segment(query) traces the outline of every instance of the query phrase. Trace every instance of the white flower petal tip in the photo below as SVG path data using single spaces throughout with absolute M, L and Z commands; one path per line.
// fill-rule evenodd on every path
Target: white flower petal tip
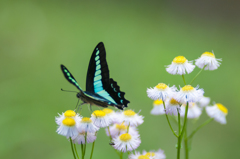
M 80 122 L 77 127 L 79 132 L 85 132 L 94 133 L 99 130 L 99 126 L 98 128 L 97 126 L 93 124 L 93 122 L 90 118 L 86 117 L 84 117 Z
M 141 141 L 139 137 L 139 135 L 137 135 L 135 136 L 128 133 L 124 133 L 126 134 L 123 134 L 115 138 L 113 138 L 113 147 L 118 150 L 123 152 L 135 150 L 140 145 Z
M 160 115 L 165 114 L 165 110 L 163 105 L 163 101 L 161 100 L 155 100 L 153 103 L 153 109 L 151 110 L 151 114 L 156 115 Z
M 71 110 L 69 110 L 65 112 L 60 115 L 59 113 L 59 117 L 56 117 L 56 123 L 58 124 L 57 133 L 61 135 L 66 136 L 68 138 L 72 138 L 76 136 L 77 136 L 78 132 L 77 128 L 79 121 L 80 123 L 81 117 L 73 111 Z
M 179 111 L 179 114 L 181 110 L 180 105 L 180 103 L 173 98 L 170 98 L 166 100 L 166 114 L 177 115 L 178 113 Z
M 137 126 L 142 124 L 143 123 L 143 119 L 144 117 L 140 115 L 137 113 L 136 113 L 132 110 L 127 110 L 123 111 L 121 116 L 122 118 L 121 120 L 127 125 L 133 126 Z
M 202 113 L 202 109 L 199 107 L 198 106 L 196 103 L 190 102 L 188 105 L 188 109 L 187 118 L 193 119 L 193 118 L 197 119 L 195 118 L 199 118 Z M 183 104 L 181 107 L 181 111 L 180 115 L 183 117 L 185 116 L 186 104 Z
M 210 100 L 210 97 L 207 97 L 203 96 L 197 103 L 198 106 L 202 108 L 208 106 L 210 102 L 211 98 Z
M 78 135 L 72 138 L 73 142 L 73 143 L 84 144 L 85 144 L 85 140 L 88 142 L 86 143 L 93 143 L 96 139 L 95 133 L 91 133 L 87 132 L 86 134 L 83 130 L 83 132 L 78 133 Z M 87 135 L 87 138 L 85 139 L 85 135 Z
M 195 65 L 202 69 L 205 65 L 205 69 L 203 70 L 213 70 L 217 69 L 220 65 L 221 63 L 219 62 L 223 60 L 219 59 L 216 59 L 214 53 L 210 52 L 204 52 L 201 56 L 201 57 L 195 60 L 195 62 L 196 60 Z
M 199 89 L 198 86 L 196 87 L 195 88 L 190 85 L 185 85 L 187 86 L 182 87 L 179 92 L 176 93 L 174 97 L 178 102 L 183 103 L 192 102 L 196 102 L 198 101 L 203 97 L 204 91 L 203 89 Z
M 111 137 L 114 138 L 122 134 L 127 133 L 128 130 L 128 133 L 134 136 L 137 136 L 135 135 L 139 136 L 139 134 L 136 127 L 132 127 L 131 125 L 128 129 L 128 125 L 124 123 L 120 123 L 122 124 L 115 124 L 111 126 L 110 127 L 105 129 L 106 131 L 106 135 L 107 133 L 108 137 L 110 132 Z
M 171 74 L 176 75 L 174 74 L 182 75 L 186 74 L 187 71 L 188 75 L 190 73 L 194 70 L 195 66 L 195 65 L 192 64 L 192 61 L 188 61 L 184 56 L 178 56 L 174 58 L 172 62 L 172 64 L 167 66 L 166 71 Z
M 91 118 L 91 119 L 96 126 L 102 128 L 102 127 L 106 127 L 110 125 L 111 123 L 111 121 L 104 111 L 100 110 L 96 110 L 92 113 Z
M 162 100 L 166 100 L 166 98 L 172 96 L 172 94 L 176 92 L 177 90 L 178 89 L 174 86 L 170 87 L 163 83 L 159 83 L 158 85 L 153 88 L 149 88 L 147 89 L 147 93 L 148 97 L 154 100 L 158 100 L 156 99 Z
M 212 118 L 216 121 L 222 124 L 226 124 L 227 123 L 226 118 L 227 113 L 228 115 L 228 109 L 221 104 L 220 103 L 216 103 L 216 104 L 212 106 L 208 106 L 204 109 L 206 109 L 206 112 L 210 118 Z

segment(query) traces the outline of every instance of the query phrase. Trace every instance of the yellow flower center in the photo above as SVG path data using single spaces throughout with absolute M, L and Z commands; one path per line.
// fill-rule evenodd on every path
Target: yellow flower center
M 215 58 L 215 55 L 211 52 L 205 52 L 200 56 L 207 56 Z
M 163 104 L 163 101 L 161 100 L 156 100 L 152 103 L 155 105 L 159 105 Z
M 76 116 L 76 113 L 72 110 L 67 110 L 64 114 L 65 117 L 72 117 Z
M 108 108 L 104 108 L 103 111 L 107 114 L 109 114 L 113 112 L 113 110 Z
M 92 120 L 90 118 L 86 117 L 82 118 L 81 122 L 84 123 L 92 123 Z
M 155 87 L 160 90 L 164 90 L 169 87 L 167 85 L 163 83 L 160 83 Z
M 172 98 L 170 100 L 170 104 L 173 105 L 178 105 L 179 103 L 179 102 Z
M 61 122 L 66 126 L 74 126 L 75 124 L 75 120 L 72 118 L 66 118 Z
M 106 113 L 104 111 L 100 110 L 95 110 L 92 114 L 97 117 L 101 117 L 99 118 L 104 117 L 106 116 Z
M 131 140 L 131 135 L 127 133 L 120 135 L 120 137 L 119 137 L 121 141 L 127 142 L 127 141 Z
M 125 112 L 124 110 L 124 115 L 127 116 L 129 116 L 130 117 L 135 115 L 136 113 L 134 111 L 130 110 L 126 110 Z
M 125 126 L 123 122 L 120 126 L 120 124 L 116 124 L 116 128 L 119 130 L 127 130 L 127 126 L 126 125 Z
M 151 156 L 152 157 L 156 156 L 155 155 L 155 153 L 151 152 L 147 152 L 145 155 L 149 157 Z
M 194 86 L 193 88 L 191 85 L 187 85 L 183 87 L 182 86 L 182 91 L 186 92 L 194 90 Z
M 220 110 L 225 114 L 229 113 L 228 112 L 228 109 L 221 104 L 220 103 L 216 103 L 216 104 L 219 109 Z
M 138 156 L 138 159 L 149 159 L 149 157 L 145 155 L 142 155 Z
M 182 64 L 186 62 L 188 60 L 183 56 L 178 56 L 174 58 L 173 61 L 174 63 L 178 64 Z

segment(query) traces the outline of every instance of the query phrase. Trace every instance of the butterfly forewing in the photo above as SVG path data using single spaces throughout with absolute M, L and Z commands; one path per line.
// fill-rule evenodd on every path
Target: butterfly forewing
M 80 90 L 82 91 L 81 87 L 79 85 L 68 69 L 63 65 L 61 65 L 61 69 L 66 79 L 72 84 Z
M 108 66 L 106 60 L 106 52 L 104 46 L 104 45 L 101 41 L 95 48 L 93 52 L 90 60 L 87 74 L 86 85 L 86 90 L 87 92 L 96 93 L 103 90 L 109 86 L 109 71 Z

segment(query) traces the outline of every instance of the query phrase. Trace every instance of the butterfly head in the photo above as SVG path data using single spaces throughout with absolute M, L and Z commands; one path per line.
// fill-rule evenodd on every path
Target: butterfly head
M 78 97 L 76 98 L 81 98 L 82 94 L 80 91 L 79 94 L 78 92 L 76 96 Z

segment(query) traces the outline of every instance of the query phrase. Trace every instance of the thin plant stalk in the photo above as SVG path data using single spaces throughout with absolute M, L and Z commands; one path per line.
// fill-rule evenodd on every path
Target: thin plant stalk
M 74 145 L 74 149 L 76 153 L 77 158 L 79 159 L 79 156 L 77 152 L 76 145 L 75 143 Z
M 186 86 L 186 83 L 185 78 L 183 73 L 182 75 L 183 81 Z
M 211 118 L 207 120 L 202 124 L 195 129 L 195 130 L 186 138 L 191 139 L 197 131 L 212 121 L 213 121 L 213 118 Z
M 91 156 L 90 154 L 90 159 L 92 159 L 94 149 L 95 141 L 94 141 L 92 145 Z
M 166 115 L 166 111 L 165 114 L 166 118 L 171 130 L 174 135 L 174 136 L 178 137 L 178 136 L 174 131 L 172 127 L 167 114 Z M 164 109 L 166 110 L 165 102 L 163 100 Z
M 207 65 L 205 65 L 198 73 L 193 79 L 190 83 L 190 86 L 194 81 L 205 68 Z
M 70 136 L 70 139 L 71 147 L 74 158 L 75 159 L 76 159 L 76 157 L 73 146 L 72 138 Z
M 184 133 L 186 129 L 187 121 L 188 106 L 188 101 L 186 107 L 185 111 L 184 122 L 181 133 L 179 134 L 178 139 L 178 145 L 177 150 L 178 148 L 177 153 L 177 159 L 180 159 L 180 153 L 182 138 Z

